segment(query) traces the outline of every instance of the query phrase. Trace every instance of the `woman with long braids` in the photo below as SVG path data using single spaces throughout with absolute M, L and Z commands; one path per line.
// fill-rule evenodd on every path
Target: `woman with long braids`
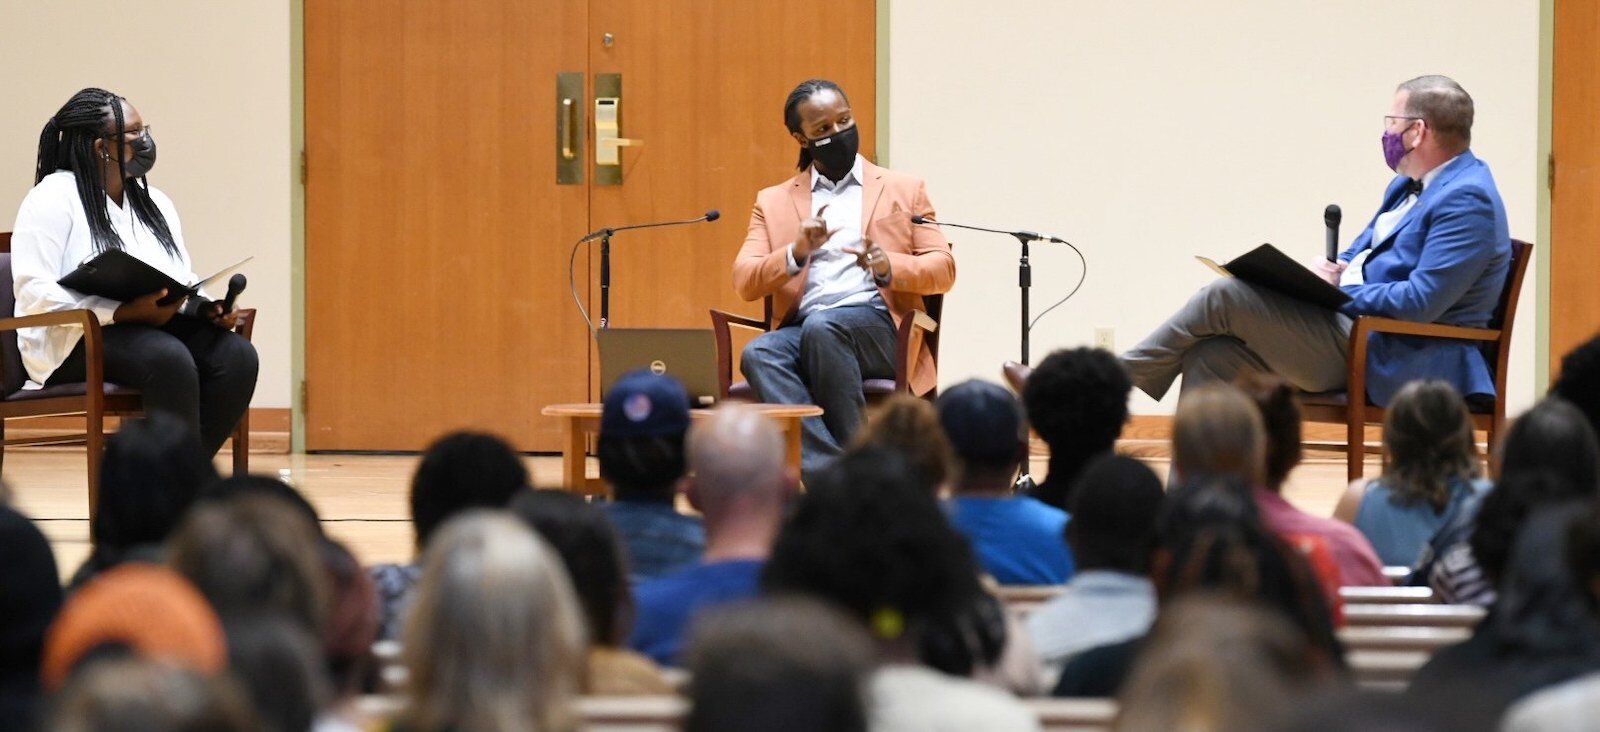
M 13 282 L 17 316 L 73 309 L 90 309 L 103 327 L 105 381 L 141 390 L 146 412 L 165 411 L 182 418 L 198 437 L 208 456 L 216 454 L 247 408 L 256 384 L 258 361 L 253 345 L 230 330 L 239 316 L 214 303 L 193 316 L 177 314 L 181 301 L 161 305 L 165 290 L 121 302 L 69 290 L 56 283 L 86 260 L 109 249 L 120 249 L 182 282 L 196 282 L 175 208 L 168 197 L 145 181 L 157 153 L 149 128 L 135 108 L 120 96 L 95 87 L 79 91 L 45 123 L 38 145 L 36 184 L 22 202 L 12 237 Z M 17 340 L 31 389 L 84 381 L 86 370 L 82 328 L 74 325 L 20 329 Z

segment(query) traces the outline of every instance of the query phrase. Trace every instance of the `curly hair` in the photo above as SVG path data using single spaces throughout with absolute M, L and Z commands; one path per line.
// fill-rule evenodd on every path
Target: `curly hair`
M 869 447 L 844 455 L 807 485 L 807 491 L 777 539 L 763 573 L 762 586 L 770 594 L 798 593 L 829 601 L 863 623 L 880 639 L 892 641 L 907 635 L 915 644 L 924 663 L 948 673 L 962 675 L 996 660 L 1005 641 L 1004 609 L 981 586 L 978 566 L 966 539 L 952 527 L 935 501 L 897 452 Z
M 1600 334 L 1567 353 L 1562 359 L 1560 375 L 1550 390 L 1550 394 L 1565 399 L 1581 410 L 1596 432 L 1600 434 Z
M 1256 405 L 1262 419 L 1265 441 L 1263 482 L 1268 489 L 1276 490 L 1280 488 L 1293 468 L 1301 462 L 1303 456 L 1302 437 L 1302 414 L 1296 390 L 1288 381 L 1279 376 L 1267 373 L 1247 372 L 1237 381 L 1239 389 Z
M 1131 379 L 1117 358 L 1109 352 L 1099 349 L 1081 347 L 1055 351 L 1045 358 L 1029 376 L 1022 391 L 1022 398 L 1031 426 L 1050 448 L 1050 465 L 1046 483 L 1041 485 L 1036 497 L 1064 509 L 1070 502 L 1070 487 L 1082 469 L 1091 459 L 1112 449 L 1128 417 L 1128 398 L 1132 388 Z
M 852 449 L 879 447 L 898 452 L 929 491 L 937 491 L 949 476 L 952 459 L 952 448 L 943 430 L 936 408 L 926 400 L 898 393 L 886 399 L 881 406 L 868 414 L 866 424 L 854 437 Z
M 1441 510 L 1449 502 L 1451 481 L 1455 479 L 1469 480 L 1478 476 L 1478 455 L 1467 403 L 1449 383 L 1439 380 L 1413 381 L 1402 388 L 1387 409 L 1383 427 L 1385 454 L 1382 482 L 1391 490 L 1393 503 L 1410 505 L 1425 501 L 1436 510 Z
M 418 550 L 423 549 L 436 529 L 453 516 L 469 508 L 503 508 L 516 493 L 529 485 L 529 477 L 521 458 L 504 440 L 489 434 L 462 431 L 444 435 L 428 447 L 412 479 L 410 495 L 410 505 Z

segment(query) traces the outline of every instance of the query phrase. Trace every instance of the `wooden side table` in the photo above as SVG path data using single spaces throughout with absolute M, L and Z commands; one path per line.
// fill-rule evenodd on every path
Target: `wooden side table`
M 561 419 L 563 423 L 562 473 L 564 486 L 567 490 L 592 495 L 604 495 L 608 491 L 601 478 L 588 478 L 586 468 L 586 452 L 588 435 L 598 435 L 602 408 L 600 403 L 549 405 L 540 414 Z M 823 414 L 822 408 L 814 405 L 763 404 L 746 404 L 774 420 L 784 435 L 786 446 L 786 463 L 798 471 L 801 464 L 801 419 Z M 713 409 L 691 409 L 691 419 L 700 419 L 710 415 Z

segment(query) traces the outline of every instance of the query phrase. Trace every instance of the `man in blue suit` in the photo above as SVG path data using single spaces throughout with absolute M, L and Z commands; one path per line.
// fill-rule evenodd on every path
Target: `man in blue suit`
M 1306 391 L 1326 391 L 1344 388 L 1352 317 L 1370 314 L 1405 320 L 1479 327 L 1487 325 L 1506 281 L 1511 251 L 1506 213 L 1488 167 L 1469 150 L 1474 104 L 1464 88 L 1445 76 L 1422 76 L 1399 85 L 1387 116 L 1382 143 L 1386 163 L 1399 174 L 1388 186 L 1377 214 L 1336 263 L 1319 262 L 1317 272 L 1352 296 L 1352 301 L 1336 312 L 1226 277 L 1203 288 L 1177 313 L 1121 358 L 1136 386 L 1159 400 L 1181 373 L 1185 388 L 1213 381 L 1232 381 L 1241 371 L 1274 371 Z M 1474 344 L 1376 333 L 1368 344 L 1367 397 L 1377 404 L 1385 405 L 1406 381 L 1436 377 L 1452 383 L 1463 395 L 1494 395 L 1493 379 L 1482 353 Z

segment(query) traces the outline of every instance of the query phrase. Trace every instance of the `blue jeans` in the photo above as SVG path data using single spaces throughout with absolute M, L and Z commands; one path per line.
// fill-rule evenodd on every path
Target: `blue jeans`
M 761 402 L 785 404 L 814 404 L 823 408 L 823 416 L 803 419 L 802 472 L 812 474 L 840 454 L 860 424 L 865 403 L 861 382 L 867 378 L 893 378 L 896 337 L 891 314 L 870 304 L 815 311 L 797 324 L 789 324 L 757 337 L 742 351 L 741 371 Z

